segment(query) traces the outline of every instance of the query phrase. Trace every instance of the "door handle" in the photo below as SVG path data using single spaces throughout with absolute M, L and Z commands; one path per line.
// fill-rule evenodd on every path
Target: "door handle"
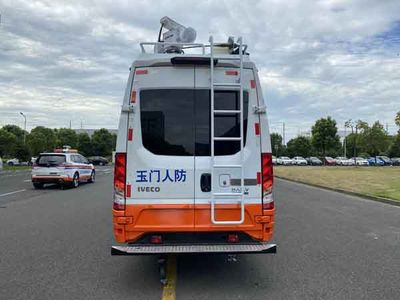
M 201 186 L 201 191 L 204 192 L 210 192 L 211 190 L 211 174 L 209 173 L 203 173 L 201 176 L 200 184 Z

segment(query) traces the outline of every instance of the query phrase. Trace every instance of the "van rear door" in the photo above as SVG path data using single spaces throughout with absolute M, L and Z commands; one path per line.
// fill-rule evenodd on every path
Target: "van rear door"
M 244 101 L 243 113 L 244 121 L 244 183 L 245 187 L 244 194 L 245 211 L 243 224 L 234 224 L 241 219 L 240 197 L 224 197 L 228 200 L 232 200 L 232 204 L 221 204 L 220 198 L 214 197 L 216 203 L 214 217 L 216 222 L 225 221 L 233 224 L 215 224 L 212 221 L 210 200 L 214 193 L 241 193 L 241 169 L 236 167 L 230 167 L 214 168 L 214 174 L 213 183 L 214 191 L 211 191 L 211 183 L 210 178 L 212 163 L 210 155 L 211 139 L 210 120 L 211 116 L 210 93 L 210 68 L 195 66 L 195 87 L 198 95 L 195 103 L 196 117 L 195 187 L 195 226 L 197 230 L 212 231 L 233 230 L 246 231 L 256 238 L 262 238 L 262 225 L 255 222 L 255 217 L 262 214 L 262 201 L 260 181 L 261 162 L 260 137 L 255 128 L 259 123 L 259 116 L 250 109 L 253 105 L 257 105 L 257 93 L 250 83 L 254 78 L 253 71 L 249 69 L 244 69 L 243 79 Z M 214 141 L 214 147 L 215 159 L 214 163 L 220 165 L 241 165 L 240 141 Z M 240 114 L 219 114 L 214 117 L 214 129 L 216 137 L 240 137 Z M 240 91 L 229 88 L 219 88 L 214 95 L 214 110 L 240 110 Z M 235 83 L 238 79 L 238 69 L 220 67 L 214 69 L 214 82 Z
M 135 97 L 135 113 L 129 113 L 127 151 L 127 186 L 130 186 L 131 192 L 126 198 L 126 216 L 133 216 L 133 224 L 127 225 L 126 229 L 128 238 L 133 240 L 136 232 L 179 231 L 193 230 L 194 222 L 194 133 L 194 110 L 193 103 L 194 81 L 194 70 L 192 66 L 173 67 L 165 66 L 160 67 L 136 68 L 132 87 Z

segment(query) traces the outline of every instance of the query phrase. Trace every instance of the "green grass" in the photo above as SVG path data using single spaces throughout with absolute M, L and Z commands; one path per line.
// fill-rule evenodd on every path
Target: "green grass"
M 322 167 L 274 166 L 274 174 L 280 177 L 320 186 L 333 188 L 368 195 L 388 198 L 400 201 L 400 167 Z
M 4 166 L 3 164 L 3 169 L 4 171 L 8 171 L 25 170 L 30 170 L 31 168 L 31 166 L 9 166 L 5 164 Z

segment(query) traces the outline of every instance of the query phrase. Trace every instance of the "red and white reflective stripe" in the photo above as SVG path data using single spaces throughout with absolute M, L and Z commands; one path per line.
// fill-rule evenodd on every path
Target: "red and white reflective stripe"
M 148 74 L 148 70 L 146 69 L 142 69 L 140 70 L 136 70 L 135 73 L 137 75 L 144 75 Z
M 133 128 L 129 128 L 128 131 L 128 141 L 132 141 L 133 139 Z
M 260 135 L 260 124 L 258 123 L 256 123 L 254 124 L 255 128 L 255 135 L 258 135 L 256 136 Z
M 255 89 L 256 87 L 256 81 L 255 80 L 251 80 L 250 83 L 252 89 Z

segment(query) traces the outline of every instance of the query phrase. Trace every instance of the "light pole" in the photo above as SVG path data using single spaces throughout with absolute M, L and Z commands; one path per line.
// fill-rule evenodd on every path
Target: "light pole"
M 20 112 L 20 113 L 24 118 L 24 144 L 26 144 L 26 115 L 24 113 Z

